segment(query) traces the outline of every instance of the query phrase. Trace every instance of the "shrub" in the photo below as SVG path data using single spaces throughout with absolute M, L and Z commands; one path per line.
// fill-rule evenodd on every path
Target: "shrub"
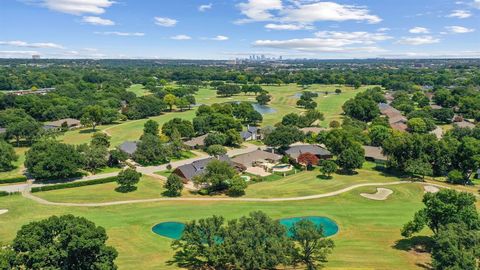
M 95 179 L 97 180 L 82 181 L 67 183 L 37 187 L 32 188 L 31 191 L 32 193 L 39 192 L 54 190 L 73 188 L 78 187 L 94 185 L 102 184 L 106 183 L 115 182 L 117 178 L 118 177 L 107 177 L 109 178 Z
M 27 177 L 25 176 L 18 176 L 20 177 L 16 177 L 5 179 L 0 179 L 0 184 L 4 184 L 15 183 L 25 182 L 27 179 Z

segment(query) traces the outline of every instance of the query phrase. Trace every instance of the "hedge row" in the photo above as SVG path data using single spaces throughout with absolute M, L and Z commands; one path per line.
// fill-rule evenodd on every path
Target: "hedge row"
M 73 188 L 78 187 L 94 185 L 102 184 L 106 183 L 115 182 L 117 178 L 118 177 L 109 177 L 107 178 L 98 179 L 94 180 L 82 181 L 68 183 L 52 185 L 48 185 L 39 187 L 33 187 L 31 190 L 32 193 L 39 192 L 54 190 Z
M 7 196 L 20 194 L 20 192 L 14 192 L 0 191 L 0 197 L 2 197 Z
M 1 184 L 18 183 L 27 181 L 27 177 L 25 176 L 18 176 L 20 177 L 16 177 L 5 179 L 0 179 L 0 184 Z

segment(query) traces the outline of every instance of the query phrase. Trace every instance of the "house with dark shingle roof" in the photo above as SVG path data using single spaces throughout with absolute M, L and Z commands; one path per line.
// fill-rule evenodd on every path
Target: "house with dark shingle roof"
M 257 127 L 253 126 L 248 126 L 246 131 L 239 132 L 242 138 L 244 141 L 259 140 L 263 139 L 263 137 L 260 131 L 261 131 L 261 129 Z
M 316 156 L 320 159 L 329 159 L 333 157 L 333 156 L 330 151 L 317 145 L 306 144 L 303 144 L 299 145 L 291 145 L 289 149 L 285 151 L 285 154 L 296 160 L 297 160 L 300 155 L 306 153 L 314 154 Z
M 75 119 L 71 118 L 64 118 L 66 119 L 62 119 L 45 123 L 45 127 L 52 127 L 61 128 L 65 126 L 66 127 L 70 129 L 75 128 L 81 127 L 81 123 L 80 120 Z
M 125 141 L 125 142 L 118 146 L 118 149 L 124 152 L 130 156 L 131 156 L 136 152 L 138 145 L 138 143 L 134 141 Z
M 387 116 L 391 128 L 397 130 L 402 131 L 406 131 L 408 127 L 407 126 L 406 124 L 408 119 L 404 116 L 401 112 L 390 105 L 385 103 L 379 103 L 378 106 L 382 115 Z
M 259 161 L 268 161 L 272 163 L 276 163 L 280 161 L 282 157 L 282 156 L 274 153 L 261 150 L 256 150 L 251 152 L 239 155 L 231 159 L 235 163 L 240 164 L 248 168 L 254 166 L 255 163 Z
M 194 162 L 177 167 L 173 172 L 174 173 L 180 177 L 185 182 L 192 181 L 192 179 L 196 176 L 201 174 L 204 173 L 205 169 L 210 162 L 216 159 L 223 161 L 229 162 L 230 164 L 238 169 L 243 169 L 238 166 L 230 160 L 230 158 L 226 155 L 222 155 L 217 158 L 213 157 L 211 157 L 194 161 Z

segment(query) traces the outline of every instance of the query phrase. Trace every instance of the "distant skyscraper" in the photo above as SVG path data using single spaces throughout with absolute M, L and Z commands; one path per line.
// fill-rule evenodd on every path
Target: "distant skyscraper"
M 32 55 L 32 59 L 35 60 L 37 60 L 41 58 L 41 56 L 36 54 L 34 55 Z

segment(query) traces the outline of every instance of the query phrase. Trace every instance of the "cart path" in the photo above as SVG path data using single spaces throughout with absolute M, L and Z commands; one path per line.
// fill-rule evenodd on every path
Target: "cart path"
M 368 183 L 353 185 L 336 191 L 320 194 L 296 197 L 276 198 L 230 198 L 226 197 L 218 198 L 205 197 L 187 198 L 161 198 L 143 199 L 107 202 L 99 203 L 72 203 L 52 202 L 38 197 L 29 192 L 28 188 L 21 194 L 26 198 L 33 200 L 40 204 L 56 206 L 83 207 L 96 207 L 143 203 L 170 201 L 221 201 L 244 202 L 274 202 L 297 201 L 309 200 L 330 197 L 339 195 L 361 187 L 370 187 L 387 186 L 407 184 L 416 184 L 436 186 L 436 187 L 450 189 L 450 187 L 424 182 L 400 181 L 385 183 Z M 480 197 L 479 195 L 475 194 L 475 196 Z

